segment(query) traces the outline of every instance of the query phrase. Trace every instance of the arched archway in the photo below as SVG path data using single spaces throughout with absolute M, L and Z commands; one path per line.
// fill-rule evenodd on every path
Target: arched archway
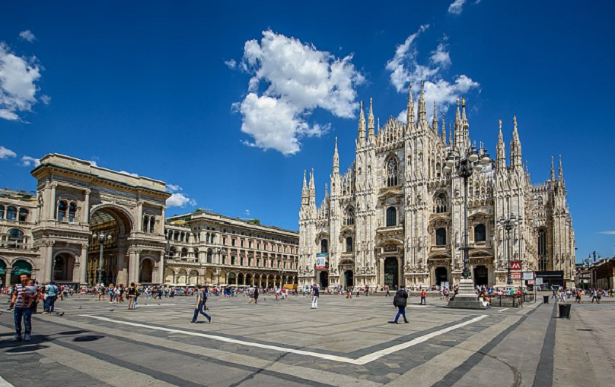
M 236 277 L 235 273 L 229 273 L 228 275 L 227 284 L 230 285 L 236 285 Z
M 177 284 L 180 285 L 186 285 L 188 280 L 187 271 L 184 269 L 180 269 L 177 276 Z
M 329 287 L 329 284 L 328 271 L 321 271 L 319 277 L 320 286 L 323 290 L 324 289 Z
M 153 263 L 151 259 L 146 258 L 141 261 L 140 275 L 139 278 L 139 282 L 143 284 L 147 284 L 152 283 L 153 273 Z
M 481 286 L 485 285 L 486 287 L 488 284 L 488 270 L 486 266 L 482 265 L 474 267 L 474 277 L 475 285 Z
M 53 264 L 53 279 L 58 282 L 63 283 L 69 283 L 73 281 L 73 275 L 75 260 L 76 260 L 75 256 L 69 253 L 63 252 L 65 253 L 60 253 L 55 256 Z
M 243 273 L 239 273 L 238 275 L 237 284 L 240 285 L 244 285 L 244 278 L 245 278 Z
M 105 204 L 93 207 L 89 221 L 91 234 L 88 251 L 87 282 L 91 284 L 101 282 L 105 284 L 128 284 L 128 266 L 126 256 L 130 244 L 128 239 L 135 225 L 131 215 L 127 210 L 115 205 Z
M 346 288 L 355 286 L 354 285 L 354 279 L 353 272 L 352 270 L 348 270 L 344 272 L 344 287 Z
M 197 270 L 191 270 L 190 273 L 188 283 L 188 285 L 197 285 L 198 283 L 198 274 L 199 274 Z
M 249 272 L 246 276 L 246 285 L 251 286 L 254 284 L 254 280 L 252 274 L 249 274 Z

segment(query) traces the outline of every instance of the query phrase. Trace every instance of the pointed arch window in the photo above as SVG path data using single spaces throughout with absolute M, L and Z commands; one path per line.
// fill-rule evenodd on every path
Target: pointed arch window
M 322 241 L 321 239 L 321 253 L 328 253 L 328 241 L 327 239 L 323 239 Z
M 386 226 L 388 227 L 392 227 L 397 225 L 397 217 L 396 212 L 397 212 L 395 207 L 389 207 L 386 212 Z
M 447 212 L 448 208 L 447 205 L 447 201 L 446 194 L 442 192 L 436 195 L 434 202 L 434 212 L 437 213 L 443 213 Z
M 349 226 L 355 224 L 355 219 L 354 210 L 352 207 L 348 207 L 346 211 L 344 222 L 344 224 Z
M 388 160 L 386 169 L 387 173 L 387 187 L 391 187 L 399 185 L 398 184 L 398 162 L 396 158 L 392 157 Z

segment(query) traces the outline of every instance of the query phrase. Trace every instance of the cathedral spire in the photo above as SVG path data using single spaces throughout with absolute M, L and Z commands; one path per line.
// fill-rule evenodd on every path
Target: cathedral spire
M 555 182 L 555 174 L 554 163 L 553 156 L 551 156 L 551 181 Z
M 328 188 L 328 184 L 325 183 L 325 196 L 324 194 L 325 200 L 329 197 Z
M 466 111 L 465 106 L 466 108 L 466 103 L 465 99 L 462 98 L 462 120 L 468 121 L 467 120 Z
M 449 146 L 452 147 L 454 146 L 453 139 L 453 133 L 452 124 L 449 123 Z
M 359 146 L 364 144 L 366 132 L 365 127 L 365 120 L 363 108 L 363 102 L 361 102 L 360 105 L 360 114 L 358 128 L 358 133 L 359 139 L 358 137 L 358 142 Z
M 315 184 L 314 173 L 314 169 L 312 168 L 310 176 L 309 185 L 309 189 L 310 193 L 316 192 L 315 191 Z
M 432 123 L 432 128 L 433 130 L 437 135 L 438 131 L 437 112 L 437 105 L 435 99 L 434 101 L 434 105 Z
M 446 135 L 445 116 L 444 113 L 442 116 L 442 129 L 441 138 L 445 145 L 446 145 L 447 138 Z
M 337 137 L 335 137 L 335 146 L 333 160 L 333 174 L 339 174 L 339 157 L 338 150 Z
M 419 100 L 418 115 L 418 120 L 419 124 L 427 124 L 426 113 L 426 107 L 424 95 L 424 82 L 422 79 L 421 84 L 421 88 Z
M 409 133 L 414 127 L 414 105 L 412 93 L 412 84 L 410 84 L 409 87 L 409 97 L 407 107 L 407 122 L 409 129 Z
M 505 145 L 503 137 L 502 128 L 502 121 L 500 118 L 499 123 L 499 131 L 497 147 L 496 153 L 497 151 L 496 157 L 497 167 L 499 170 L 503 170 L 506 166 L 506 162 Z
M 558 180 L 561 182 L 563 182 L 564 178 L 563 175 L 562 158 L 560 154 L 559 157 L 559 167 Z
M 368 137 L 372 140 L 375 134 L 375 125 L 373 112 L 372 103 L 372 98 L 370 98 L 370 102 L 368 118 Z
M 308 171 L 304 170 L 303 186 L 303 190 L 307 190 L 306 172 Z
M 510 148 L 511 154 L 511 167 L 521 169 L 522 167 L 522 158 L 521 143 L 519 139 L 516 116 L 513 116 L 513 137 Z

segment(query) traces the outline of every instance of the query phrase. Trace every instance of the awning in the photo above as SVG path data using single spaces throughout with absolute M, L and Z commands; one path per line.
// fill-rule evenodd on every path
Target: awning
M 6 273 L 5 268 L 6 270 L 6 266 L 5 262 L 0 260 L 0 275 L 5 275 Z
M 32 266 L 27 262 L 23 261 L 18 261 L 13 264 L 12 269 L 12 274 L 15 275 L 27 274 L 31 274 L 32 270 Z

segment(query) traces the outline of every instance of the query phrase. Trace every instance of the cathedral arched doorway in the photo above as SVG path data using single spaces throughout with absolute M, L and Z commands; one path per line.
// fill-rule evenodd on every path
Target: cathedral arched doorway
M 344 287 L 346 288 L 355 286 L 354 285 L 353 270 L 348 270 L 344 272 Z
M 444 267 L 437 267 L 435 270 L 435 284 L 439 286 L 441 286 L 443 282 L 448 282 L 448 270 Z
M 324 289 L 329 287 L 329 283 L 328 272 L 326 271 L 321 271 L 319 277 L 320 286 L 323 290 Z
M 396 289 L 399 284 L 399 265 L 397 257 L 387 257 L 384 262 L 384 284 L 388 286 L 391 289 Z
M 127 283 L 128 279 L 128 263 L 126 257 L 129 245 L 128 238 L 132 230 L 132 222 L 129 215 L 122 209 L 112 206 L 104 206 L 94 209 L 90 217 L 89 223 L 91 234 L 88 251 L 87 282 L 92 285 L 101 281 L 106 285 L 110 284 Z M 102 262 L 101 259 L 101 249 L 102 251 Z
M 486 287 L 488 284 L 488 270 L 486 266 L 482 265 L 480 266 L 476 266 L 474 269 L 474 277 L 475 285 L 481 286 L 485 285 Z
M 73 270 L 75 261 L 75 257 L 68 253 L 60 253 L 54 258 L 53 267 L 53 279 L 58 282 L 65 283 L 69 283 L 73 281 Z

